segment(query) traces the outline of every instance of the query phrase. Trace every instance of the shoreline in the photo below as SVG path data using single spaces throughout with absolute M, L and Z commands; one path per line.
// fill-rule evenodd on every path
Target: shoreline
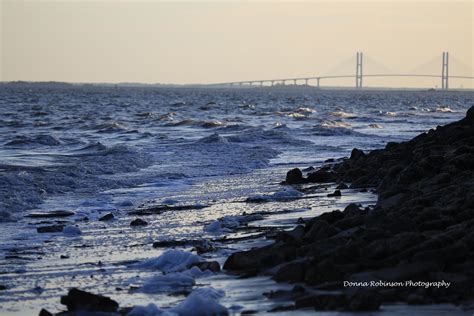
M 294 304 L 281 307 L 281 310 L 295 310 L 303 308 L 313 308 L 317 310 L 377 311 L 383 303 L 402 302 L 410 304 L 460 303 L 473 301 L 474 295 L 474 276 L 471 271 L 474 245 L 471 227 L 474 220 L 474 185 L 473 181 L 474 159 L 474 107 L 470 107 L 464 119 L 421 134 L 409 141 L 401 143 L 388 143 L 385 148 L 367 153 L 354 148 L 350 158 L 338 163 L 326 165 L 304 177 L 300 169 L 293 169 L 288 172 L 285 183 L 297 188 L 308 183 L 339 183 L 339 190 L 334 191 L 333 196 L 339 196 L 348 186 L 344 183 L 350 183 L 352 189 L 376 188 L 378 195 L 377 205 L 372 208 L 363 208 L 355 204 L 349 204 L 342 212 L 338 210 L 322 214 L 286 233 L 281 233 L 270 246 L 232 254 L 223 266 L 225 270 L 240 273 L 271 274 L 276 281 L 298 284 L 299 288 L 282 294 L 292 299 Z M 443 289 L 435 286 L 421 287 L 411 290 L 405 286 L 393 289 L 355 287 L 344 290 L 344 281 L 365 284 L 377 280 L 407 283 L 413 280 L 432 285 L 449 283 L 452 287 Z M 324 290 L 337 291 L 330 294 L 319 292 Z

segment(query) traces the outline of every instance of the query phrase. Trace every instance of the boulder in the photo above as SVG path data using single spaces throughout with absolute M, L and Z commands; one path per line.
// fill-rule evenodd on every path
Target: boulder
M 52 316 L 54 315 L 45 309 L 41 309 L 39 313 L 39 316 Z
M 374 291 L 363 290 L 359 290 L 354 293 L 347 298 L 347 302 L 345 310 L 352 311 L 374 311 L 379 309 L 382 302 L 382 298 L 380 294 Z
M 98 219 L 100 220 L 98 221 L 108 221 L 114 219 L 114 215 L 112 213 L 108 213 L 106 214 Z
M 304 239 L 314 241 L 328 238 L 340 232 L 340 230 L 326 222 L 326 221 L 321 220 L 313 223 L 308 232 L 304 235 Z
M 61 304 L 66 305 L 69 312 L 84 311 L 101 312 L 105 312 L 112 313 L 116 312 L 119 306 L 117 302 L 113 300 L 108 297 L 103 296 L 94 294 L 74 288 L 69 291 L 67 295 L 61 297 Z
M 319 170 L 308 174 L 307 179 L 308 182 L 313 183 L 324 183 L 334 181 L 334 175 L 332 172 L 323 170 Z
M 332 193 L 327 195 L 329 197 L 338 197 L 342 196 L 341 192 L 340 190 L 336 190 Z
M 353 149 L 351 153 L 350 159 L 352 160 L 356 160 L 360 158 L 365 156 L 365 153 L 363 151 L 356 148 L 353 148 Z
M 304 181 L 303 175 L 301 170 L 298 168 L 294 168 L 287 172 L 285 183 L 286 181 L 286 184 L 296 184 L 303 183 Z
M 41 212 L 34 212 L 27 215 L 24 217 L 35 218 L 47 218 L 62 217 L 66 217 L 74 215 L 75 213 L 71 211 L 63 210 L 55 210 L 57 211 Z
M 343 310 L 346 305 L 346 295 L 339 293 L 313 293 L 304 296 L 295 300 L 295 304 L 296 308 L 306 308 L 311 307 L 318 311 L 335 310 Z
M 291 282 L 289 283 L 301 282 L 304 280 L 305 270 L 307 263 L 303 261 L 299 261 L 297 262 L 291 262 L 280 267 L 273 277 L 274 280 L 278 282 Z
M 145 221 L 139 218 L 135 219 L 130 223 L 130 226 L 134 227 L 139 226 L 144 226 L 148 225 L 148 222 Z

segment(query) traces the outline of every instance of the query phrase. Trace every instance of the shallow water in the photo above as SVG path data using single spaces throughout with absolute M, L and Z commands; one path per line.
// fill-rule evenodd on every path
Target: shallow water
M 0 283 L 8 287 L 0 293 L 0 314 L 37 314 L 42 306 L 54 311 L 61 309 L 59 299 L 71 286 L 109 295 L 123 306 L 144 305 L 152 302 L 161 307 L 173 306 L 185 297 L 164 292 L 149 294 L 134 289 L 158 272 L 134 267 L 131 262 L 159 256 L 166 249 L 152 248 L 153 241 L 214 238 L 226 235 L 240 236 L 244 233 L 208 232 L 205 226 L 223 216 L 257 212 L 270 215 L 249 225 L 292 227 L 299 217 L 310 217 L 345 205 L 352 201 L 370 204 L 377 198 L 372 194 L 354 192 L 339 199 L 327 198 L 324 187 L 293 201 L 271 201 L 263 204 L 245 203 L 247 196 L 270 195 L 282 189 L 279 183 L 289 168 L 316 166 L 329 158 L 346 156 L 354 146 L 366 150 L 383 147 L 388 141 L 405 140 L 423 131 L 461 118 L 473 103 L 472 92 L 322 91 L 303 89 L 248 89 L 237 90 L 109 88 L 80 87 L 70 88 L 1 88 L 0 93 L 0 225 Z M 260 294 L 278 286 L 268 278 L 242 280 L 218 274 L 210 277 L 198 278 L 196 288 L 212 286 L 227 293 L 219 302 L 237 314 L 243 310 L 254 309 L 263 313 L 275 305 Z M 143 217 L 150 225 L 132 229 L 129 224 L 134 217 L 127 211 L 156 204 L 200 206 L 189 210 L 175 210 Z M 80 236 L 67 236 L 62 233 L 37 234 L 36 227 L 44 221 L 64 220 L 79 227 L 82 232 Z M 233 251 L 266 241 L 250 241 L 228 244 L 218 251 L 205 255 L 221 262 Z M 72 210 L 76 215 L 60 219 L 33 219 L 24 217 L 29 211 Z M 110 222 L 101 222 L 96 219 L 111 211 L 117 218 Z M 387 307 L 390 314 L 401 315 L 395 307 Z

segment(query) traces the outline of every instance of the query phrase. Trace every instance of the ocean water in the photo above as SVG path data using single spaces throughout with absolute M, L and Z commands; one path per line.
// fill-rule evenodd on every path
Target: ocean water
M 130 263 L 157 257 L 167 250 L 152 248 L 152 242 L 162 240 L 204 239 L 238 234 L 224 226 L 240 221 L 237 217 L 214 223 L 219 218 L 247 213 L 264 214 L 255 218 L 257 226 L 291 227 L 299 217 L 316 215 L 354 201 L 372 203 L 377 199 L 372 193 L 355 193 L 336 201 L 325 198 L 324 192 L 289 201 L 281 201 L 279 197 L 293 194 L 279 184 L 289 168 L 317 166 L 327 159 L 347 156 L 354 147 L 366 150 L 383 147 L 387 142 L 406 140 L 423 131 L 460 119 L 474 102 L 472 92 L 388 91 L 336 91 L 308 89 L 202 89 L 114 88 L 86 86 L 66 87 L 4 87 L 0 88 L 0 256 L 0 284 L 8 288 L 0 292 L 0 314 L 37 314 L 41 307 L 60 310 L 59 297 L 74 286 L 110 295 L 124 306 L 155 304 L 159 307 L 172 307 L 185 298 L 165 290 L 141 291 L 149 278 L 156 277 L 156 272 Z M 236 314 L 245 309 L 253 309 L 263 312 L 274 303 L 262 298 L 261 292 L 277 286 L 268 278 L 244 281 L 219 274 L 211 276 L 192 276 L 193 279 L 224 292 L 216 296 L 224 306 Z M 143 217 L 150 225 L 140 228 L 131 228 L 128 223 L 136 217 L 130 211 L 157 205 L 169 207 L 166 212 Z M 56 222 L 63 219 L 66 225 L 77 226 L 82 234 L 38 234 L 35 227 Z M 53 210 L 72 210 L 76 215 L 61 219 L 33 219 L 25 216 L 33 212 L 44 212 Z M 258 240 L 224 247 L 207 257 L 222 262 L 231 251 L 267 241 Z M 247 198 L 254 196 L 269 198 L 266 204 L 245 203 Z M 98 222 L 98 217 L 111 212 L 117 217 L 111 222 Z M 252 282 L 258 282 L 258 290 L 247 291 Z M 190 281 L 188 274 L 177 279 Z

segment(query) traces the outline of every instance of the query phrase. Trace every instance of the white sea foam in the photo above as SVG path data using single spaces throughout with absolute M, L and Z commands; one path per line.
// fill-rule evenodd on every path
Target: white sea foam
M 281 201 L 290 200 L 299 198 L 302 194 L 301 192 L 291 187 L 284 187 L 283 189 L 274 193 L 270 194 L 259 194 L 248 197 L 247 200 L 249 202 L 260 202 Z
M 212 222 L 204 227 L 204 231 L 211 233 L 223 233 L 232 231 L 232 229 L 236 228 L 248 222 L 263 219 L 263 216 L 260 214 L 249 214 L 251 215 L 246 215 L 226 216 Z
M 201 258 L 193 253 L 181 250 L 172 249 L 166 251 L 158 257 L 146 260 L 143 262 L 136 264 L 137 267 L 147 268 L 151 269 L 158 270 L 165 272 L 173 272 L 180 271 L 184 270 L 188 268 L 193 264 L 201 261 Z
M 196 284 L 196 279 L 199 278 L 208 277 L 215 274 L 209 270 L 202 271 L 197 267 L 195 266 L 189 269 L 177 272 L 172 272 L 160 275 L 153 276 L 145 281 L 141 289 L 142 292 L 149 293 L 154 293 L 174 291 L 180 291 L 185 289 L 189 289 Z
M 136 306 L 126 315 L 131 316 L 219 316 L 228 315 L 228 309 L 219 303 L 219 299 L 225 296 L 224 291 L 211 288 L 199 288 L 190 293 L 187 298 L 174 307 L 166 309 L 161 309 L 152 303 L 145 306 Z
M 228 311 L 227 308 L 220 304 L 217 300 L 225 295 L 223 291 L 216 290 L 212 288 L 202 288 L 193 291 L 185 300 L 180 303 L 175 307 L 170 310 L 176 313 L 181 316 L 212 316 L 227 315 Z

